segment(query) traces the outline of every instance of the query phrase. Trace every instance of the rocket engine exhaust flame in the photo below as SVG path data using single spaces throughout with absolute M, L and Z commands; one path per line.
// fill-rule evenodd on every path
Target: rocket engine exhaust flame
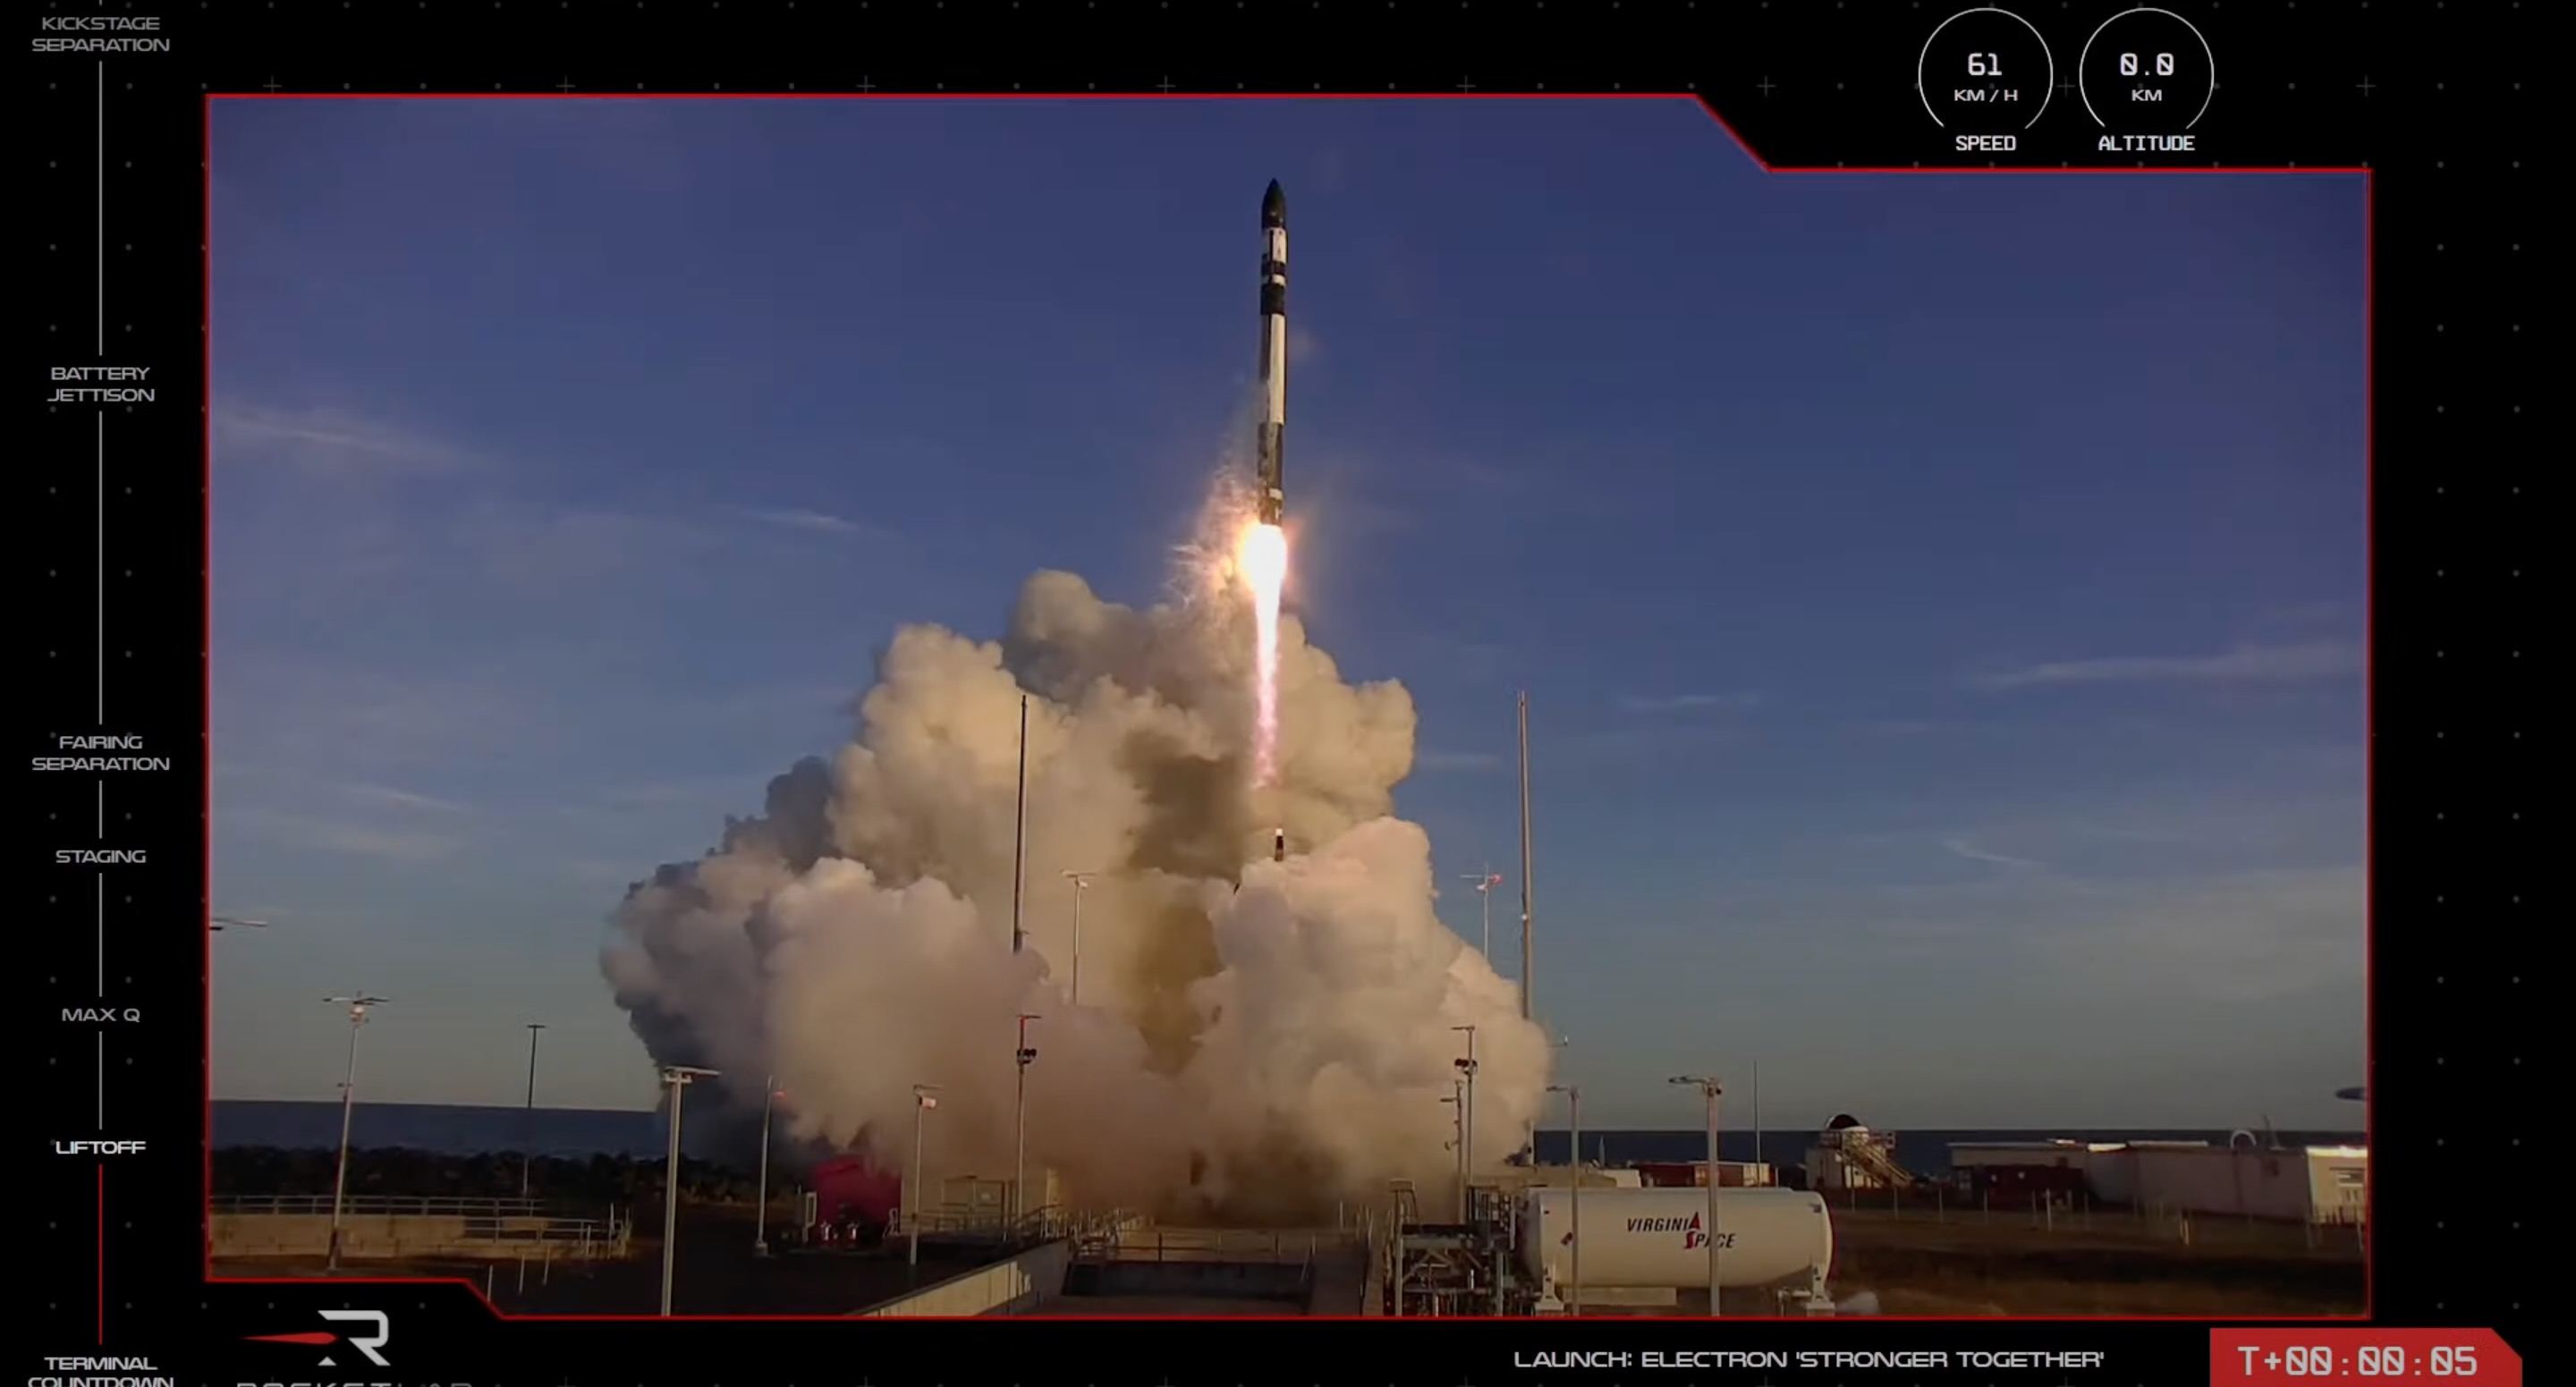
M 1288 565 L 1288 547 L 1283 529 L 1276 525 L 1256 523 L 1246 526 L 1238 550 L 1238 567 L 1250 592 L 1254 615 L 1255 669 L 1254 787 L 1266 790 L 1276 781 L 1278 742 L 1279 648 L 1281 601 Z

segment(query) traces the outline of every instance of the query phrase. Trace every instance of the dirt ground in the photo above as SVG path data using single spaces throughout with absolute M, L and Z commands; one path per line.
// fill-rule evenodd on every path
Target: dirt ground
M 2220 1218 L 2195 1220 L 2186 1246 L 2179 1226 L 2123 1212 L 2060 1214 L 2051 1220 L 1982 1210 L 1836 1208 L 1834 1295 L 1843 1301 L 1865 1291 L 1875 1295 L 1887 1315 L 2038 1316 L 2328 1316 L 2360 1314 L 2366 1303 L 2365 1262 L 2353 1229 L 2321 1230 Z

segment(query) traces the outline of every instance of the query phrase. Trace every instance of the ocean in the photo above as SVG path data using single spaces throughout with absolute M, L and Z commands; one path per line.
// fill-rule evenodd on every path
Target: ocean
M 659 1111 L 361 1103 L 352 1114 L 351 1144 L 360 1149 L 401 1148 L 454 1156 L 523 1151 L 564 1159 L 660 1157 L 666 1149 L 667 1131 Z M 330 1150 L 339 1143 L 340 1105 L 329 1101 L 218 1100 L 213 1106 L 213 1140 L 216 1147 Z M 2061 1138 L 2090 1141 L 2201 1140 L 2223 1145 L 2231 1134 L 2223 1130 L 2137 1129 L 1914 1129 L 1897 1134 L 1897 1157 L 1909 1170 L 1936 1176 L 1947 1172 L 1951 1144 Z M 1706 1153 L 1702 1129 L 1584 1131 L 1585 1155 L 1605 1165 L 1698 1160 Z M 1732 1161 L 1764 1160 L 1783 1167 L 1800 1163 L 1815 1134 L 1801 1128 L 1763 1131 L 1758 1156 L 1751 1130 L 1721 1131 L 1721 1159 Z M 2278 1137 L 2286 1145 L 2359 1143 L 2358 1132 L 2282 1131 Z M 1544 1163 L 1564 1161 L 1569 1137 L 1562 1129 L 1538 1133 L 1538 1154 Z

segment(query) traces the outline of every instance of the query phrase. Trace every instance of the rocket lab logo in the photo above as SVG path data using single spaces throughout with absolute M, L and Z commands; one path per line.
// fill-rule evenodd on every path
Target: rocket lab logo
M 385 1312 L 365 1310 L 324 1310 L 317 1313 L 326 1320 L 372 1325 L 372 1333 L 343 1334 L 330 1331 L 320 1331 L 244 1336 L 247 1341 L 317 1346 L 326 1348 L 345 1341 L 375 1367 L 389 1366 L 388 1359 L 379 1351 L 390 1339 L 390 1317 Z M 340 1366 L 327 1351 L 318 1362 L 320 1366 Z

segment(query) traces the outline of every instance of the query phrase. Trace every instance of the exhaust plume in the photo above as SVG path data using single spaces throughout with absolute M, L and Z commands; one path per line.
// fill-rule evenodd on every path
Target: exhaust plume
M 1407 1178 L 1434 1189 L 1451 1179 L 1449 1097 L 1463 1024 L 1478 1026 L 1477 1151 L 1513 1151 L 1541 1106 L 1552 1049 L 1487 960 L 1436 920 L 1430 845 L 1420 827 L 1391 817 L 1393 789 L 1411 770 L 1416 714 L 1398 683 L 1349 684 L 1291 614 L 1277 618 L 1275 758 L 1262 782 L 1248 763 L 1261 731 L 1252 604 L 1207 582 L 1143 611 L 1103 601 L 1076 575 L 1044 571 L 1027 580 L 1004 639 L 985 643 L 931 625 L 903 628 L 885 651 L 850 744 L 776 777 L 761 816 L 731 822 L 706 858 L 662 867 L 618 908 L 602 968 L 653 1060 L 778 1078 L 783 1137 L 866 1150 L 887 1169 L 907 1168 L 917 1082 L 942 1086 L 925 1128 L 927 1177 L 1010 1174 L 1015 1016 L 1030 1012 L 1029 1168 L 1056 1170 L 1068 1203 L 1238 1222 L 1308 1218 Z M 1026 953 L 1010 952 L 1019 696 L 1029 693 Z M 1068 870 L 1093 873 L 1082 911 L 1083 1004 L 1070 1004 L 1073 892 L 1046 890 Z M 1272 862 L 1274 825 L 1298 851 Z

